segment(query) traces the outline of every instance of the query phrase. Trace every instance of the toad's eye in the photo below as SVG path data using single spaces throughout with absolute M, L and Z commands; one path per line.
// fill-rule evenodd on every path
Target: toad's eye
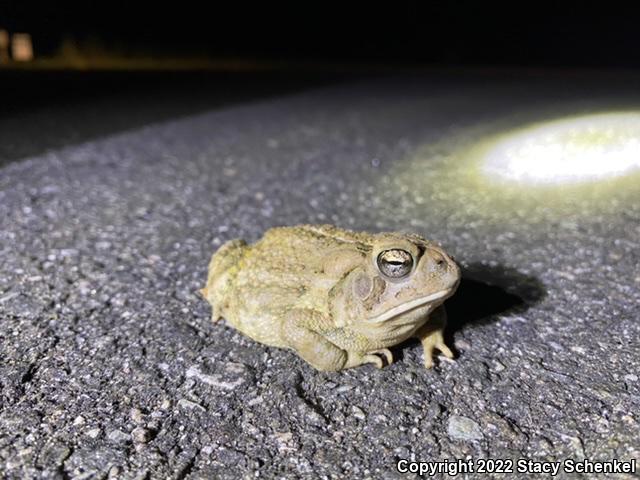
M 389 249 L 381 252 L 378 256 L 377 261 L 378 267 L 382 274 L 390 278 L 400 278 L 406 276 L 411 272 L 413 264 L 413 259 L 410 253 L 401 249 Z

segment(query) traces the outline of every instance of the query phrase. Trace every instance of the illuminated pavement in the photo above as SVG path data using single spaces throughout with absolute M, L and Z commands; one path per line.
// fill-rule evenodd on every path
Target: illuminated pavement
M 77 140 L 45 145 L 0 169 L 0 469 L 9 478 L 224 478 L 299 475 L 333 477 L 396 478 L 395 462 L 400 459 L 509 458 L 599 460 L 640 458 L 640 178 L 636 172 L 607 182 L 545 188 L 495 183 L 478 172 L 483 140 L 514 128 L 566 116 L 640 108 L 639 78 L 564 76 L 431 76 L 362 81 L 220 106 L 204 112 L 98 135 L 78 129 Z M 369 366 L 338 373 L 317 373 L 292 354 L 253 343 L 223 324 L 211 325 L 209 307 L 195 292 L 204 285 L 208 257 L 224 241 L 238 236 L 253 241 L 269 226 L 302 223 L 333 223 L 352 229 L 414 230 L 442 243 L 464 265 L 466 276 L 457 295 L 449 301 L 451 342 L 459 354 L 455 362 L 440 361 L 434 371 L 423 370 L 421 350 L 415 342 L 395 349 L 397 362 L 381 371 Z M 154 120 L 157 109 L 115 100 L 122 112 Z M 62 105 L 47 112 L 49 122 L 68 114 Z

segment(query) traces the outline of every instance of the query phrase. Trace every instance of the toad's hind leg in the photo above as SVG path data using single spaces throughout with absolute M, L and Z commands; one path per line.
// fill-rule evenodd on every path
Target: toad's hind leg
M 281 338 L 286 346 L 295 350 L 299 356 L 318 370 L 329 371 L 337 371 L 346 367 L 348 356 L 347 352 L 326 339 L 320 332 L 331 328 L 326 318 L 320 313 L 305 309 L 294 309 L 287 313 L 281 325 Z
M 387 348 L 381 348 L 383 349 L 374 350 L 367 353 L 372 354 L 376 354 L 383 355 L 386 360 L 388 366 L 392 364 L 394 360 L 392 352 Z M 377 365 L 377 362 L 373 362 L 371 363 L 376 363 Z
M 335 327 L 321 314 L 309 309 L 294 309 L 287 313 L 281 325 L 280 336 L 285 346 L 294 349 L 298 355 L 318 370 L 329 371 L 336 371 L 351 368 L 370 363 L 374 364 L 377 368 L 382 368 L 384 364 L 380 355 L 384 355 L 389 365 L 393 360 L 392 354 L 387 348 L 368 352 L 345 350 L 332 343 L 323 332 L 331 332 Z
M 443 333 L 446 323 L 446 311 L 444 306 L 440 306 L 432 313 L 426 323 L 415 332 L 414 336 L 420 340 L 423 346 L 424 358 L 424 364 L 426 368 L 433 368 L 433 355 L 435 349 L 439 350 L 442 354 L 448 358 L 454 358 L 454 354 L 444 342 Z

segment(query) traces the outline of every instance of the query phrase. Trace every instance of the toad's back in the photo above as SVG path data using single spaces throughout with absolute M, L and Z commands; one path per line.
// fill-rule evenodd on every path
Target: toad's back
M 293 308 L 308 308 L 318 312 L 328 312 L 328 292 L 335 285 L 336 279 L 327 273 L 327 259 L 332 251 L 345 248 L 363 251 L 368 248 L 366 235 L 329 226 L 304 225 L 296 227 L 282 227 L 271 229 L 256 244 L 248 245 L 242 240 L 232 240 L 224 244 L 213 256 L 210 263 L 208 281 L 202 292 L 213 306 L 213 321 L 223 317 L 239 330 L 254 339 L 273 346 L 284 346 L 280 334 L 280 325 L 287 311 Z

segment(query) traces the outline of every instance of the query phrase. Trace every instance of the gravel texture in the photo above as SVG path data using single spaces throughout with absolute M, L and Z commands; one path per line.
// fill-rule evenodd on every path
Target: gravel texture
M 397 461 L 478 458 L 640 460 L 640 244 L 640 181 L 637 176 L 611 184 L 613 188 L 543 191 L 521 187 L 506 200 L 489 183 L 469 178 L 467 147 L 509 126 L 576 113 L 638 107 L 637 77 L 572 73 L 564 75 L 430 74 L 358 81 L 230 104 L 175 118 L 49 146 L 0 168 L 0 470 L 6 478 L 366 478 L 408 478 L 394 470 Z M 417 342 L 396 347 L 397 362 L 381 371 L 369 366 L 337 373 L 318 373 L 293 354 L 254 343 L 224 324 L 211 324 L 209 307 L 196 292 L 204 285 L 209 257 L 222 242 L 240 236 L 252 242 L 271 226 L 305 222 L 369 230 L 413 230 L 442 243 L 461 263 L 466 275 L 457 295 L 449 301 L 450 327 L 447 334 L 459 357 L 425 371 Z M 145 105 L 115 102 L 124 115 Z M 61 106 L 45 115 L 68 115 Z

